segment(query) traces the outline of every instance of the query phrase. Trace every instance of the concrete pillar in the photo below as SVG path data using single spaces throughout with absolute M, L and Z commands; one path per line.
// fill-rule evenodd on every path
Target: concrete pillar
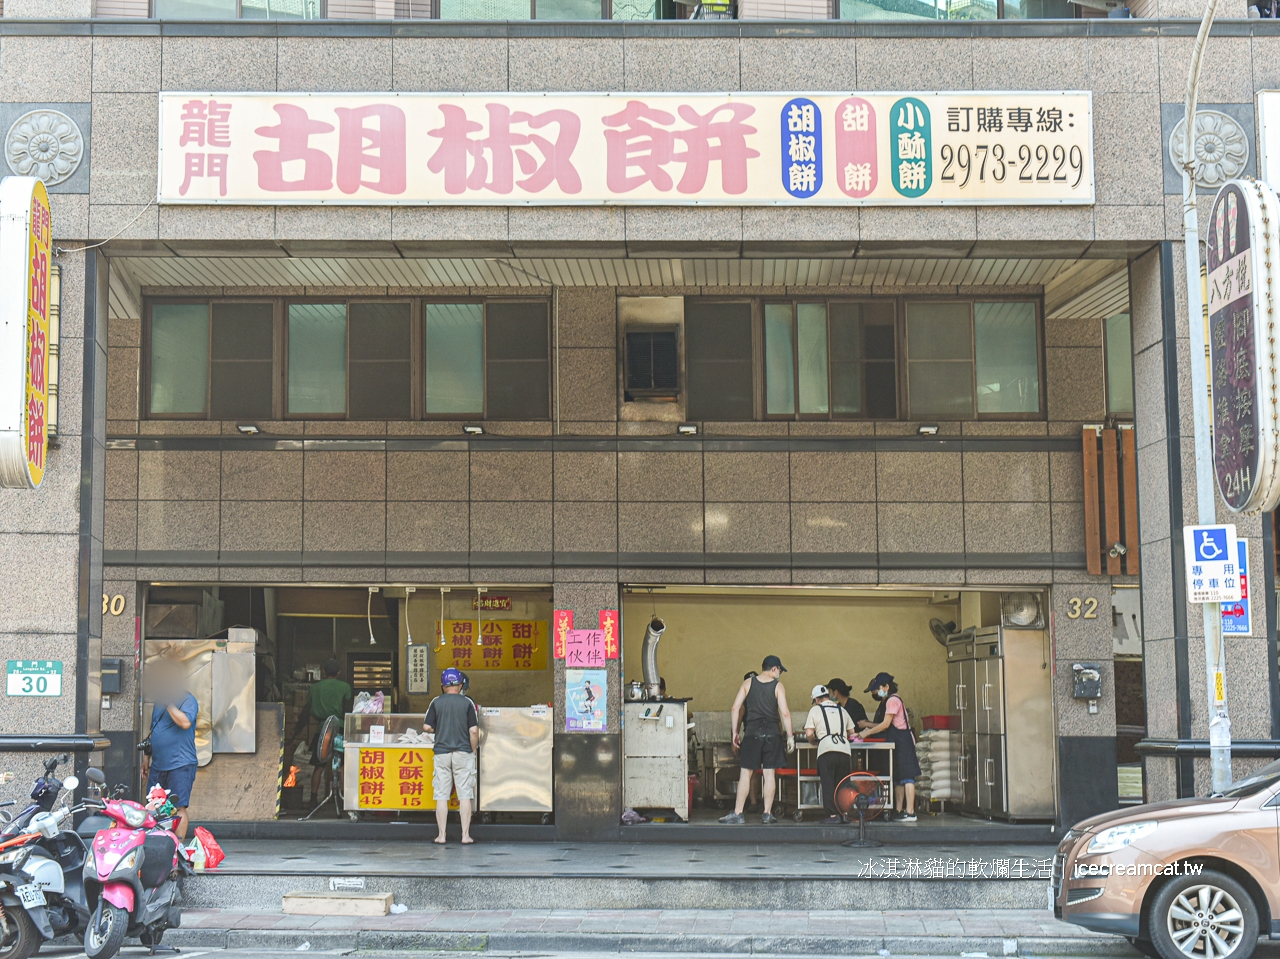
M 1206 744 L 1209 733 L 1202 609 L 1186 601 L 1182 527 L 1197 522 L 1194 432 L 1183 252 L 1179 243 L 1166 242 L 1132 263 L 1131 278 L 1142 560 L 1144 668 L 1148 740 Z M 1235 741 L 1280 738 L 1277 716 L 1274 572 L 1271 561 L 1270 517 L 1230 514 L 1219 502 L 1218 522 L 1235 522 L 1239 535 L 1249 538 L 1253 637 L 1227 639 L 1227 691 Z M 1207 751 L 1201 757 L 1148 756 L 1144 762 L 1148 799 L 1154 801 L 1206 793 L 1210 787 Z M 1236 758 L 1232 767 L 1237 779 L 1264 760 Z
M 62 664 L 61 695 L 36 697 L 0 696 L 0 735 L 63 735 L 98 732 L 102 578 L 102 472 L 105 461 L 105 422 L 102 398 L 105 387 L 105 335 L 95 320 L 105 307 L 105 259 L 72 250 L 56 260 L 61 269 L 59 419 L 56 443 L 51 447 L 43 483 L 38 490 L 0 489 L 0 580 L 6 584 L 0 604 L 0 646 L 9 651 L 6 658 L 50 660 Z M 0 767 L 15 774 L 12 782 L 0 787 L 0 799 L 24 799 L 45 755 L 6 755 Z
M 619 839 L 622 807 L 621 707 L 622 702 L 620 659 L 610 660 L 607 665 L 608 724 L 604 733 L 568 733 L 563 730 L 566 713 L 565 680 L 565 660 L 554 660 L 556 732 L 555 739 L 555 816 L 558 841 L 603 841 Z M 554 609 L 573 609 L 576 628 L 596 628 L 600 610 L 620 608 L 616 569 L 557 569 L 553 595 Z

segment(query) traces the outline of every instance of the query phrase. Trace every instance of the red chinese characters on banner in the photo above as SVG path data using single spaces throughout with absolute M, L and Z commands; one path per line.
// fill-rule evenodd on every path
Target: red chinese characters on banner
M 219 182 L 219 194 L 224 197 L 227 192 L 227 172 L 229 155 L 225 150 L 231 148 L 230 125 L 231 105 L 212 99 L 207 101 L 196 99 L 184 103 L 181 117 L 182 131 L 178 142 L 179 146 L 217 147 L 224 148 L 224 152 L 184 152 L 184 180 L 178 192 L 185 197 L 194 178 L 216 177 Z
M 721 187 L 726 194 L 739 195 L 746 192 L 748 183 L 747 161 L 761 154 L 747 145 L 747 137 L 757 130 L 743 122 L 755 112 L 755 107 L 737 102 L 720 104 L 701 114 L 690 105 L 680 105 L 676 110 L 689 127 L 670 129 L 677 121 L 673 114 L 650 107 L 642 101 L 631 100 L 621 112 L 604 117 L 602 122 L 611 129 L 605 131 L 608 188 L 613 192 L 625 193 L 649 182 L 662 193 L 672 190 L 674 180 L 665 168 L 672 163 L 684 164 L 683 176 L 675 186 L 678 193 L 693 194 L 702 191 L 706 184 L 712 162 L 720 163 Z
M 35 485 L 39 485 L 45 466 L 48 437 L 49 294 L 52 235 L 51 212 L 43 186 L 38 183 L 31 200 L 28 226 L 27 303 L 25 357 L 25 457 L 29 476 Z
M 484 132 L 482 123 L 468 119 L 462 107 L 442 104 L 443 124 L 427 134 L 442 141 L 426 165 L 431 172 L 443 173 L 445 190 L 450 194 L 460 194 L 470 190 L 486 190 L 500 194 L 510 194 L 517 185 L 524 192 L 539 193 L 555 182 L 564 193 L 575 194 L 582 190 L 581 179 L 571 160 L 581 132 L 581 118 L 574 112 L 558 109 L 535 114 L 522 111 L 511 111 L 505 104 L 486 103 L 489 120 L 487 136 L 472 136 Z M 556 127 L 554 140 L 535 132 L 520 132 L 512 128 L 522 126 L 532 131 Z M 516 166 L 525 178 L 516 180 Z
M 606 658 L 612 660 L 618 659 L 620 655 L 620 619 L 618 610 L 600 610 L 599 615 L 599 629 L 603 633 Z
M 405 114 L 400 108 L 387 104 L 374 104 L 357 108 L 338 108 L 334 111 L 338 119 L 337 186 L 344 193 L 351 194 L 364 187 L 390 195 L 404 194 L 407 181 L 407 143 Z M 258 167 L 259 188 L 275 192 L 320 191 L 331 189 L 334 184 L 334 163 L 328 152 L 310 145 L 311 135 L 330 133 L 335 129 L 333 124 L 311 118 L 303 107 L 282 103 L 273 106 L 279 119 L 279 124 L 255 128 L 255 134 L 278 141 L 278 149 L 254 151 L 253 157 Z M 365 179 L 365 168 L 378 172 L 376 179 Z
M 574 612 L 570 610 L 554 610 L 552 623 L 553 633 L 553 656 L 557 659 L 564 659 L 566 655 L 567 635 L 569 631 L 573 630 L 574 622 Z

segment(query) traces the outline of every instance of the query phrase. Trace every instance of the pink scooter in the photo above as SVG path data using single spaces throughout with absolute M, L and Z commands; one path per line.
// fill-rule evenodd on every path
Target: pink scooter
M 111 959 L 119 950 L 126 936 L 136 936 L 155 953 L 165 929 L 180 926 L 183 876 L 190 870 L 180 840 L 171 830 L 172 820 L 157 821 L 152 811 L 134 801 L 112 800 L 103 803 L 103 812 L 117 824 L 99 831 L 93 840 L 83 872 L 87 904 L 91 911 L 83 942 L 87 959 Z

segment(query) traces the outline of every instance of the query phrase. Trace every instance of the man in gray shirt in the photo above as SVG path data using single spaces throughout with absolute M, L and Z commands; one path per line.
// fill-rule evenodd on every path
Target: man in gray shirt
M 443 694 L 432 701 L 425 715 L 424 728 L 435 735 L 433 788 L 438 834 L 434 842 L 440 845 L 446 843 L 446 828 L 450 795 L 455 789 L 459 800 L 462 844 L 473 843 L 469 831 L 476 786 L 476 750 L 478 746 L 478 718 L 474 703 L 462 693 L 463 677 L 458 669 L 450 667 L 441 672 Z

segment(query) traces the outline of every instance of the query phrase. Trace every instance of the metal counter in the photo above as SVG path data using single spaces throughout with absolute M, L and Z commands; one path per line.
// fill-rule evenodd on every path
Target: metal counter
M 552 766 L 553 754 L 553 709 L 546 704 L 526 707 L 482 707 L 480 711 L 479 762 L 479 810 L 483 812 L 551 812 L 553 808 Z

